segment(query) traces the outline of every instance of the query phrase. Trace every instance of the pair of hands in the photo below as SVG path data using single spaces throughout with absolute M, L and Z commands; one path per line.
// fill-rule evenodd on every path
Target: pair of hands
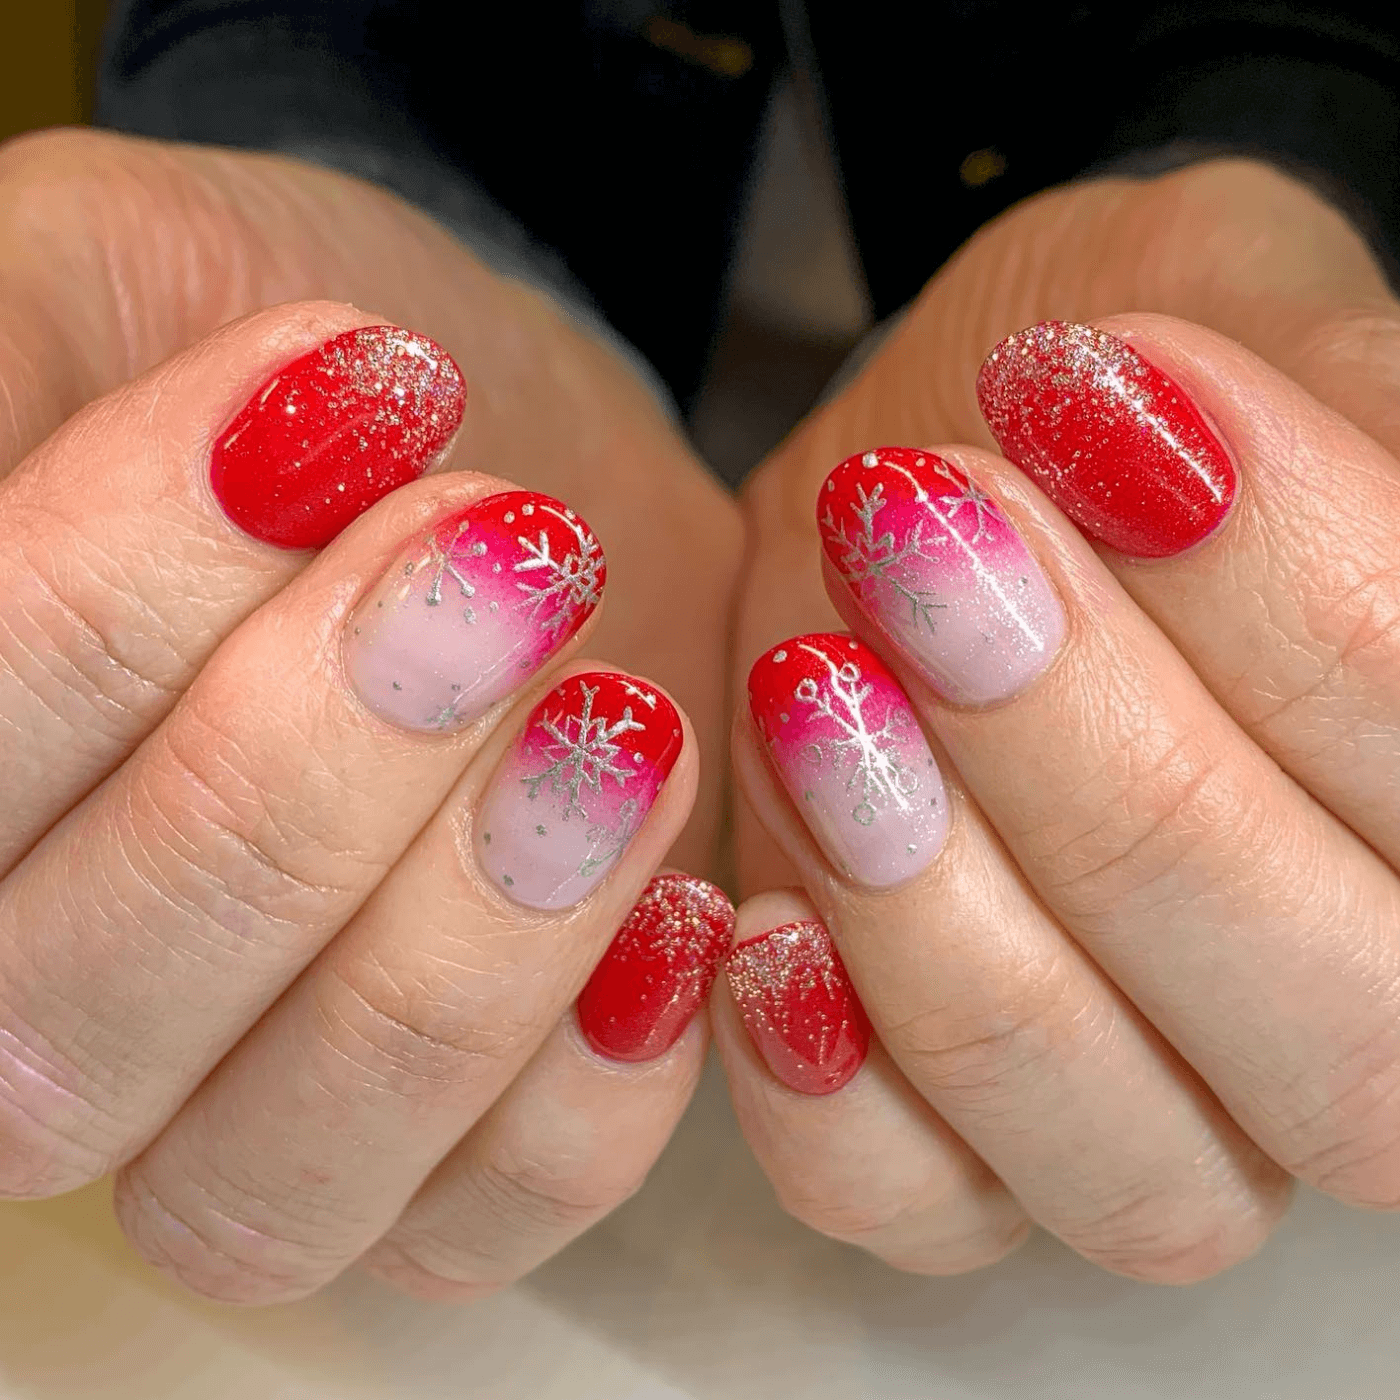
M 1307 190 L 1260 166 L 1214 163 L 1148 182 L 1101 181 L 1039 196 L 988 227 L 933 282 L 857 380 L 797 431 L 731 506 L 628 370 L 531 292 L 497 280 L 422 216 L 357 181 L 273 159 L 61 133 L 13 143 L 0 157 L 3 598 L 0 608 L 0 780 L 0 1193 L 53 1195 L 117 1168 L 117 1209 L 136 1247 L 201 1293 L 265 1302 L 310 1292 L 355 1260 L 411 1291 L 467 1297 L 518 1278 L 625 1197 L 643 1178 L 690 1096 L 712 1024 L 745 1132 L 790 1211 L 903 1267 L 949 1273 L 998 1259 L 1037 1221 L 1104 1266 L 1161 1281 L 1199 1278 L 1247 1255 L 1278 1219 L 1295 1175 L 1358 1205 L 1400 1199 L 1395 1072 L 1400 545 L 1400 317 L 1355 231 Z M 991 444 L 972 391 L 979 362 L 998 338 L 1049 316 L 1101 322 L 1173 377 L 1227 447 L 1240 497 L 1218 537 L 1152 564 L 1092 546 Z M 815 506 L 835 463 L 885 443 L 932 444 L 977 484 L 948 538 L 1015 526 L 1037 571 L 1041 672 L 941 656 L 880 606 L 885 575 L 850 566 L 836 515 L 822 545 Z M 723 904 L 696 881 L 662 879 L 607 958 L 607 947 L 663 857 L 701 871 L 714 856 L 731 673 L 789 637 L 841 627 L 831 599 L 869 646 L 845 690 L 874 680 L 903 757 L 892 782 L 813 804 L 784 758 L 782 704 L 735 728 L 741 953 L 689 1024 L 731 930 Z M 447 345 L 470 386 L 448 473 L 403 484 L 311 557 L 233 530 L 216 502 L 257 513 L 247 476 L 271 412 L 318 410 L 268 379 L 329 342 L 368 402 L 391 380 L 406 411 L 358 419 L 365 440 L 407 480 L 446 447 L 461 389 L 431 344 L 364 333 L 388 320 Z M 616 1060 L 594 1053 L 571 1006 L 601 958 L 614 992 L 587 991 L 595 1046 L 657 971 L 693 968 Z M 466 613 L 492 650 L 479 694 L 456 691 L 439 619 Z M 535 783 L 589 722 L 601 742 L 581 784 Z M 591 530 L 606 543 L 608 607 L 591 621 Z M 260 531 L 345 511 L 274 494 L 282 509 Z M 579 565 L 542 574 L 518 548 L 527 507 L 534 552 Z M 523 641 L 491 628 L 516 596 L 529 605 Z M 577 658 L 572 632 L 631 676 Z M 941 805 L 906 831 L 904 811 L 930 793 Z

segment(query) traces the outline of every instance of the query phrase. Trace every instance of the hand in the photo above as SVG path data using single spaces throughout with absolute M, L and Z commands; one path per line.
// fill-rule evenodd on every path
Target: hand
M 633 376 L 529 293 L 496 280 L 428 222 L 372 188 L 288 162 L 63 134 L 17 143 L 0 154 L 0 384 L 6 409 L 0 446 L 0 1195 L 46 1197 L 117 1170 L 117 1213 L 138 1249 L 196 1291 L 259 1303 L 306 1294 L 356 1260 L 411 1291 L 469 1297 L 515 1279 L 635 1189 L 683 1110 L 704 1055 L 705 1026 L 673 1015 L 615 1030 L 605 1013 L 627 981 L 605 957 L 578 1025 L 569 1006 L 635 901 L 627 948 L 682 926 L 692 931 L 688 1010 L 704 997 L 713 943 L 728 940 L 727 905 L 698 880 L 650 877 L 687 822 L 699 784 L 696 734 L 659 685 L 576 656 L 609 634 L 592 616 L 604 582 L 595 516 L 611 522 L 612 647 L 640 672 L 666 671 L 715 722 L 718 649 L 734 531 L 720 499 Z M 270 301 L 350 294 L 376 311 L 305 299 L 221 323 Z M 428 323 L 464 363 L 469 392 L 447 352 L 417 331 Z M 448 454 L 459 471 L 418 477 Z M 591 721 L 592 754 L 569 751 Z M 707 813 L 689 847 L 707 853 Z
M 1295 1177 L 1358 1207 L 1400 1205 L 1396 927 L 1400 906 L 1400 574 L 1400 312 L 1356 232 L 1308 190 L 1264 167 L 1228 161 L 1145 182 L 1103 181 L 1045 194 L 985 229 L 928 288 L 857 380 L 778 451 L 748 492 L 754 543 L 738 649 L 744 669 L 763 651 L 735 737 L 745 889 L 773 890 L 742 907 L 727 987 L 716 996 L 716 1031 L 744 1128 L 790 1211 L 915 1271 L 957 1272 L 1003 1257 L 1035 1221 L 1105 1268 L 1156 1281 L 1198 1280 L 1252 1253 L 1279 1220 Z M 1000 336 L 1049 317 L 1094 324 L 1017 335 L 981 371 L 981 406 L 1008 463 L 977 413 L 978 365 Z M 847 624 L 858 636 L 787 641 Z M 873 738 L 850 732 L 853 706 Z

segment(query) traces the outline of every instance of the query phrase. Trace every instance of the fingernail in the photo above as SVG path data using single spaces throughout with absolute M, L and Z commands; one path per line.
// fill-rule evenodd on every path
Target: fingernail
M 470 722 L 518 688 L 570 639 L 599 603 L 607 574 L 603 552 L 585 522 L 556 499 L 518 490 L 481 499 L 433 527 L 403 552 L 347 621 L 345 672 L 365 704 L 383 719 L 411 730 L 454 730 Z
M 211 456 L 211 483 L 220 505 L 235 524 L 258 539 L 287 548 L 319 548 L 388 492 L 424 474 L 447 445 L 462 421 L 467 390 L 460 371 L 448 353 L 427 337 L 393 327 L 376 326 L 343 333 L 286 366 L 265 383 L 216 441 Z
M 707 882 L 685 874 L 665 874 L 654 877 L 593 973 L 576 1003 L 580 1028 L 591 1047 L 599 1054 L 618 1061 L 639 1062 L 655 1059 L 672 1047 L 707 1000 L 720 963 L 731 945 L 736 913 L 724 893 Z
M 910 660 L 939 692 L 957 704 L 988 704 L 1014 696 L 1042 672 L 1057 651 L 1065 634 L 1065 612 L 1043 570 L 997 504 L 959 469 L 932 453 L 896 447 L 871 450 L 845 460 L 828 476 L 819 498 L 818 519 L 824 550 L 864 613 Z
M 792 639 L 772 649 L 755 663 L 748 680 L 751 711 L 777 771 L 796 806 L 838 870 L 857 883 L 874 888 L 892 887 L 919 873 L 939 851 L 947 831 L 949 805 L 936 763 L 899 683 L 870 648 L 845 634 L 813 634 Z
M 1124 554 L 1140 557 L 1170 557 L 1204 540 L 1225 520 L 1236 492 L 1237 474 L 1223 445 L 1182 389 L 1123 340 L 1086 325 L 1049 321 L 1010 336 L 993 350 L 981 368 L 977 388 L 983 415 L 1006 456 L 1031 475 L 1056 504 L 1088 534 Z
M 668 699 L 648 683 L 612 671 L 571 675 L 535 706 L 516 745 L 492 779 L 478 816 L 476 844 L 481 867 L 512 899 L 529 907 L 554 911 L 580 902 L 604 879 L 641 826 L 682 749 L 683 735 L 679 715 Z
M 775 928 L 736 945 L 725 964 L 727 981 L 748 1032 L 773 1074 L 793 1091 L 810 1095 L 826 1095 L 846 1085 L 867 1057 L 870 1023 L 825 927 L 816 921 L 801 921 Z

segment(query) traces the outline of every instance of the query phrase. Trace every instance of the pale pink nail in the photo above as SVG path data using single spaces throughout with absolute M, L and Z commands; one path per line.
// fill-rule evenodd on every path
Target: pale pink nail
M 571 675 L 535 706 L 515 747 L 493 776 L 476 821 L 476 850 L 483 869 L 513 900 L 538 909 L 561 909 L 579 902 L 606 877 L 643 823 L 683 746 L 681 717 L 666 696 L 647 683 L 619 673 L 597 672 Z
M 881 448 L 848 458 L 829 475 L 819 497 L 818 518 L 825 552 L 866 616 L 897 646 L 940 693 L 957 704 L 992 704 L 1020 692 L 1044 670 L 1061 646 L 1066 627 L 1063 606 L 1038 563 L 994 501 L 957 468 L 930 452 L 907 448 Z
M 755 662 L 748 683 L 751 712 L 788 793 L 836 868 L 859 884 L 879 888 L 897 885 L 921 871 L 941 849 L 948 827 L 948 803 L 936 762 L 898 682 L 871 649 L 845 634 L 810 634 L 781 643 Z
M 584 521 L 557 500 L 532 492 L 508 492 L 482 499 L 434 527 L 398 559 L 349 619 L 345 649 L 346 674 L 365 704 L 383 719 L 411 730 L 451 730 L 467 724 L 518 688 L 576 632 L 599 602 L 607 573 L 602 550 Z

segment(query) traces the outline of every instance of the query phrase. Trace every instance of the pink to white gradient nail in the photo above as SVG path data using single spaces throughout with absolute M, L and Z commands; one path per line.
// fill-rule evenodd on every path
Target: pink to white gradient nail
M 562 909 L 581 901 L 608 874 L 644 821 L 682 749 L 683 733 L 680 717 L 668 698 L 647 683 L 616 672 L 595 672 L 571 676 L 549 693 L 532 713 L 514 749 L 498 769 L 483 800 L 476 824 L 476 851 L 483 870 L 513 899 L 534 909 Z
M 1036 560 L 995 502 L 957 468 L 932 453 L 916 449 L 886 447 L 852 456 L 831 472 L 819 496 L 818 517 L 825 553 L 866 616 L 910 659 L 941 694 L 957 704 L 992 704 L 1020 692 L 1046 668 L 1064 640 L 1066 622 L 1062 604 Z
M 508 492 L 482 499 L 436 526 L 400 557 L 350 617 L 345 648 L 346 673 L 359 696 L 378 716 L 410 730 L 451 730 L 464 726 L 517 689 L 576 632 L 599 602 L 607 573 L 602 551 L 585 522 L 556 499 L 530 492 Z
M 936 855 L 946 836 L 949 814 L 945 789 L 935 761 L 902 688 L 873 651 L 846 634 L 813 634 L 789 640 L 760 657 L 749 675 L 751 713 L 785 787 L 836 868 L 857 883 L 874 888 L 894 887 L 920 872 Z

